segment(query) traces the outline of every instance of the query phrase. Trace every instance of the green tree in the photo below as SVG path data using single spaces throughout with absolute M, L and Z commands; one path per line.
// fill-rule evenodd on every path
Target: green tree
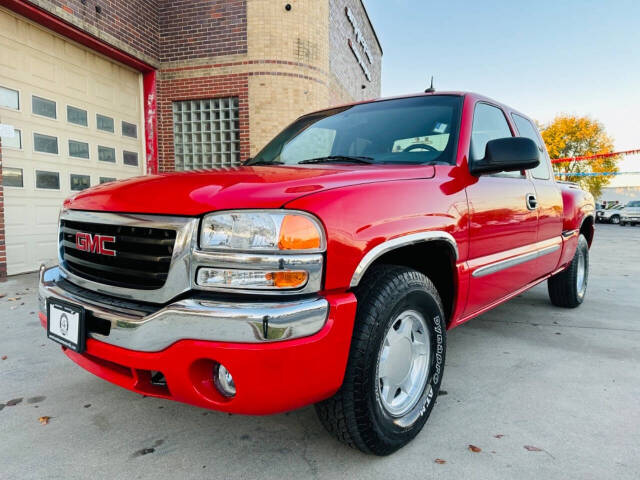
M 567 115 L 559 115 L 548 125 L 542 128 L 542 135 L 551 158 L 561 158 L 586 156 L 613 152 L 613 140 L 606 133 L 603 125 L 599 122 L 588 117 L 579 117 Z M 603 187 L 611 181 L 611 176 L 586 176 L 570 175 L 578 173 L 617 172 L 619 157 L 615 156 L 584 161 L 573 161 L 554 164 L 554 171 L 570 174 L 564 175 L 560 179 L 578 183 L 596 198 L 600 196 Z

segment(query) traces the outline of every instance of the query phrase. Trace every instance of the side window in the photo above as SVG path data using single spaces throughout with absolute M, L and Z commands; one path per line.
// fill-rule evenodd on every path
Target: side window
M 470 156 L 472 161 L 481 160 L 485 155 L 486 144 L 491 140 L 513 136 L 505 116 L 501 109 L 494 106 L 482 103 L 478 103 L 475 108 L 472 130 L 470 150 Z M 521 172 L 503 172 L 495 175 L 502 177 L 524 178 Z
M 540 152 L 540 164 L 530 171 L 533 178 L 537 179 L 546 180 L 550 179 L 550 170 L 549 163 L 547 159 L 546 150 L 539 137 L 536 129 L 530 121 L 523 117 L 517 114 L 512 114 L 512 117 L 517 128 L 519 136 L 529 138 L 537 144 Z
M 20 95 L 19 91 L 4 87 L 0 86 L 0 107 L 9 108 L 9 109 L 18 110 L 20 109 Z

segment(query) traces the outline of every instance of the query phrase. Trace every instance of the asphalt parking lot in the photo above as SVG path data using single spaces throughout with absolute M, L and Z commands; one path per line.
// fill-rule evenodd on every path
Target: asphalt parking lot
M 475 478 L 637 479 L 640 471 L 640 319 L 640 228 L 599 225 L 591 255 L 591 274 L 586 302 L 576 310 L 560 310 L 549 305 L 545 283 L 448 334 L 448 353 L 441 397 L 423 432 L 409 445 L 390 457 L 380 458 L 364 455 L 339 444 L 326 434 L 311 407 L 286 414 L 267 417 L 233 416 L 134 394 L 96 378 L 68 360 L 46 336 L 37 319 L 36 276 L 32 274 L 13 277 L 0 286 L 0 396 L 0 478 L 306 478 Z M 43 416 L 51 417 L 46 425 L 38 420 Z M 471 452 L 469 445 L 477 446 L 481 451 Z

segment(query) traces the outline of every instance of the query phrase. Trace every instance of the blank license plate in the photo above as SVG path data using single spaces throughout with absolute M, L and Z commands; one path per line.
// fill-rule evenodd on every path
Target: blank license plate
M 85 344 L 84 308 L 80 306 L 56 300 L 49 300 L 47 307 L 47 337 L 77 352 L 84 352 Z

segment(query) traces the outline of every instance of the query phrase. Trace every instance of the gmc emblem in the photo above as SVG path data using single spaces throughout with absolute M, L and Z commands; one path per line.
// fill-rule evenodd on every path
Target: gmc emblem
M 108 242 L 113 243 L 116 241 L 114 236 L 99 235 L 99 234 L 92 235 L 88 233 L 78 232 L 76 235 L 76 247 L 78 250 L 110 256 L 115 256 L 117 251 L 109 249 L 104 244 Z

